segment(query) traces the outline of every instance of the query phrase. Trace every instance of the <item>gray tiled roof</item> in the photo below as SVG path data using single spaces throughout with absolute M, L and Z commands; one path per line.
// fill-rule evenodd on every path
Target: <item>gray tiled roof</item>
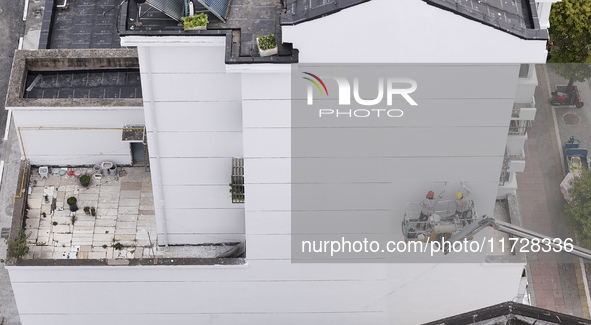
M 457 315 L 423 324 L 424 325 L 441 325 L 490 324 L 508 325 L 513 324 L 543 324 L 547 325 L 560 324 L 589 324 L 589 320 L 583 318 L 570 315 L 514 302 L 505 302 L 499 304 Z
M 345 8 L 369 1 L 371 0 L 282 0 L 285 4 L 286 10 L 281 17 L 281 24 L 286 25 L 291 25 L 306 21 L 312 20 L 318 18 L 337 12 Z
M 535 6 L 535 0 L 421 0 L 429 4 L 462 16 L 468 19 L 476 21 L 524 39 L 548 39 L 547 30 L 540 29 Z M 292 25 L 326 16 L 352 6 L 366 2 L 371 0 L 283 0 L 286 8 L 281 17 L 281 25 Z
M 541 40 L 548 39 L 548 34 L 546 29 L 540 29 L 534 0 L 422 0 L 427 3 L 437 7 L 443 9 L 503 31 L 524 39 Z

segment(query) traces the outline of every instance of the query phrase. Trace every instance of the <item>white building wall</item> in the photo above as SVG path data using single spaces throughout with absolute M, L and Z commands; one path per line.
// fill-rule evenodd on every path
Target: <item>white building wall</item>
M 168 234 L 168 243 L 201 242 L 215 238 L 229 240 L 247 232 L 247 266 L 37 267 L 8 267 L 23 324 L 130 324 L 160 324 L 164 322 L 222 324 L 316 323 L 321 324 L 417 324 L 510 300 L 516 295 L 524 264 L 295 264 L 290 261 L 291 176 L 289 71 L 282 67 L 245 67 L 242 73 L 226 73 L 223 39 L 193 37 L 126 37 L 121 41 L 124 46 L 138 46 L 144 92 L 145 112 L 160 239 Z M 543 41 L 525 41 L 418 1 L 374 0 L 323 18 L 284 29 L 283 38 L 300 50 L 300 62 L 511 62 L 542 62 Z M 469 182 L 481 213 L 492 212 L 512 104 L 516 94 L 516 79 L 508 79 L 500 93 L 489 87 L 474 85 L 477 90 L 492 90 L 489 101 L 474 101 L 474 112 L 460 106 L 445 112 L 437 110 L 405 117 L 410 129 L 400 134 L 402 138 L 445 139 L 445 148 L 434 147 L 436 158 L 422 156 L 415 148 L 401 145 L 399 155 L 388 159 L 404 168 L 392 172 L 392 179 L 402 180 L 398 185 L 389 184 L 368 196 L 400 218 L 395 212 L 406 202 L 421 199 L 434 181 L 452 181 L 447 193 L 456 191 L 459 181 Z M 224 165 L 233 157 L 245 157 L 246 202 L 243 207 L 230 204 Z M 372 17 L 365 28 L 349 28 L 360 17 Z M 465 39 L 486 39 L 467 51 Z M 384 31 L 399 31 L 390 42 L 384 40 Z M 518 64 L 506 66 L 517 74 Z M 69 297 L 68 304 L 53 297 Z M 429 31 L 417 38 L 416 30 Z M 353 200 L 348 209 L 359 203 Z
M 538 15 L 541 28 L 548 28 L 550 27 L 549 18 L 551 10 L 551 6 L 552 4 L 560 1 L 561 0 L 536 0 L 536 5 L 537 13 Z
M 312 323 L 331 323 L 335 318 L 344 323 L 360 321 L 346 313 L 353 310 L 364 311 L 365 322 L 378 323 L 413 324 L 432 320 L 480 305 L 485 306 L 491 297 L 483 297 L 484 287 L 491 284 L 490 279 L 480 278 L 485 274 L 518 279 L 523 265 L 452 264 L 364 264 L 360 272 L 356 265 L 298 264 L 284 264 L 291 259 L 291 180 L 289 170 L 294 159 L 309 159 L 313 166 L 329 172 L 337 166 L 323 165 L 313 158 L 291 158 L 290 102 L 286 99 L 291 98 L 289 72 L 260 72 L 242 74 L 244 156 L 245 160 L 247 257 L 250 268 L 265 265 L 272 273 L 281 273 L 286 281 L 279 290 L 288 295 L 298 295 L 309 302 L 299 315 L 290 315 L 290 319 L 297 319 L 307 312 L 317 312 Z M 398 135 L 387 139 L 376 139 L 368 148 L 385 148 L 387 140 L 395 147 L 396 157 L 379 159 L 389 161 L 394 168 L 388 178 L 395 182 L 385 184 L 383 179 L 364 180 L 365 184 L 354 185 L 349 182 L 346 187 L 366 187 L 366 197 L 352 197 L 332 206 L 330 200 L 324 201 L 310 214 L 318 217 L 323 209 L 351 210 L 372 208 L 385 210 L 392 218 L 392 226 L 400 228 L 405 202 L 420 200 L 434 181 L 453 181 L 448 190 L 448 196 L 459 190 L 459 181 L 469 182 L 481 213 L 492 213 L 516 83 L 515 78 L 507 82 L 501 92 L 498 87 L 483 87 L 485 93 L 476 95 L 467 91 L 476 98 L 442 98 L 441 93 L 433 94 L 433 98 L 420 98 L 421 103 L 431 100 L 441 103 L 440 110 L 416 110 L 404 117 L 404 126 Z M 314 297 L 324 291 L 320 284 L 326 279 L 333 279 L 339 288 L 346 288 L 338 299 L 317 302 Z M 325 192 L 334 193 L 341 199 L 346 194 L 342 189 L 343 184 L 322 184 L 322 179 L 298 179 L 310 183 L 310 189 L 325 186 Z M 511 280 L 491 292 L 499 302 L 514 294 L 518 282 Z M 343 160 L 337 169 L 344 170 L 371 165 L 377 158 L 367 158 L 354 161 Z M 510 65 L 500 68 L 516 75 L 519 65 Z M 300 291 L 291 291 L 289 281 L 297 281 Z M 358 296 L 358 276 L 366 286 Z M 398 230 L 392 240 L 403 240 Z M 346 312 L 333 304 L 348 305 Z M 350 280 L 343 282 L 337 281 L 342 275 Z M 428 143 L 435 143 L 427 151 L 423 150 Z M 369 219 L 376 213 L 366 210 Z M 350 179 L 342 179 L 343 183 L 354 181 Z M 271 306 L 268 310 L 278 310 Z M 393 141 L 397 138 L 405 141 Z
M 525 142 L 527 139 L 527 133 L 524 135 L 512 135 L 508 136 L 507 143 L 507 148 L 509 155 L 513 156 L 517 156 L 525 154 L 524 153 L 524 146 Z
M 534 92 L 536 87 L 538 83 L 537 76 L 534 63 L 530 65 L 527 77 L 518 78 L 518 80 L 515 99 L 515 103 L 533 103 Z
M 42 324 L 46 325 L 159 324 L 167 323 L 190 324 L 352 324 L 417 324 L 510 300 L 516 295 L 523 266 L 515 264 L 490 265 L 472 264 L 418 264 L 411 266 L 403 264 L 292 264 L 287 260 L 263 260 L 249 262 L 248 266 L 146 266 L 7 267 L 18 304 L 22 325 Z M 473 294 L 479 294 L 480 299 L 473 299 Z
M 152 177 L 153 181 L 159 245 L 172 244 L 195 244 L 229 242 L 238 242 L 244 240 L 244 212 L 242 204 L 233 204 L 229 190 L 232 157 L 242 157 L 242 123 L 240 75 L 227 74 L 224 59 L 225 44 L 223 38 L 209 38 L 207 44 L 192 44 L 194 37 L 166 38 L 172 41 L 168 46 L 138 46 L 144 101 Z
M 122 141 L 122 128 L 127 124 L 144 125 L 143 107 L 36 107 L 22 108 L 12 108 L 15 126 L 20 129 L 23 144 L 26 155 L 33 165 L 70 166 L 93 165 L 107 160 L 119 165 L 128 165 L 132 162 L 130 142 Z

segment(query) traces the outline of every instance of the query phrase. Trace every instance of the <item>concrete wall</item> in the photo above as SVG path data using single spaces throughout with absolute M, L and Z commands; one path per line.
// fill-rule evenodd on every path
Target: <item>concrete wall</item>
M 523 135 L 509 135 L 507 139 L 507 148 L 510 156 L 511 155 L 522 155 L 523 153 L 525 142 L 527 139 L 527 134 Z
M 330 127 L 349 131 L 336 139 L 330 138 L 331 134 L 325 131 L 328 127 L 318 118 L 317 126 L 305 129 L 312 139 L 319 139 L 328 143 L 348 143 L 351 150 L 341 154 L 339 162 L 332 159 L 336 151 L 311 151 L 299 152 L 297 157 L 292 157 L 292 164 L 298 161 L 304 161 L 314 168 L 313 176 L 307 178 L 304 174 L 297 179 L 297 183 L 303 183 L 308 192 L 321 197 L 311 209 L 315 210 L 362 211 L 368 215 L 378 210 L 391 213 L 395 239 L 402 239 L 399 229 L 407 203 L 421 201 L 430 189 L 438 193 L 443 189 L 443 183 L 448 182 L 445 200 L 453 199 L 456 192 L 461 190 L 460 181 L 470 186 L 478 213 L 492 215 L 507 138 L 507 134 L 517 79 L 518 64 L 472 66 L 431 64 L 427 67 L 417 67 L 413 75 L 409 66 L 406 76 L 421 76 L 417 79 L 418 89 L 412 96 L 420 105 L 406 109 L 403 117 L 377 128 L 375 119 L 349 125 L 335 124 Z M 273 156 L 268 152 L 283 145 L 257 146 L 254 156 L 261 157 Z M 359 177 L 366 171 L 364 175 L 371 175 L 371 171 L 379 169 L 389 165 L 387 172 L 368 178 Z M 252 133 L 261 134 L 257 139 L 269 138 L 279 139 L 262 135 L 273 131 L 264 129 Z M 446 77 L 455 75 L 455 83 L 446 83 Z M 368 139 L 362 135 L 374 132 L 375 137 Z M 277 154 L 284 154 L 277 149 Z
M 190 243 L 236 239 L 246 233 L 248 266 L 218 267 L 181 266 L 155 267 L 9 267 L 24 324 L 77 324 L 129 323 L 158 324 L 163 322 L 228 324 L 307 323 L 372 324 L 417 324 L 512 299 L 517 294 L 523 264 L 448 264 L 436 262 L 423 264 L 291 264 L 291 165 L 290 74 L 288 66 L 262 66 L 226 67 L 223 63 L 224 40 L 208 37 L 126 37 L 121 41 L 123 46 L 138 46 L 142 78 L 159 237 L 167 237 L 169 243 Z M 299 48 L 301 62 L 394 62 L 522 62 L 542 60 L 537 53 L 545 45 L 541 42 L 527 42 L 417 1 L 375 0 L 327 17 L 284 29 L 284 40 Z M 513 75 L 497 88 L 487 84 L 486 78 L 470 84 L 481 92 L 461 99 L 462 105 L 447 105 L 445 110 L 416 111 L 403 121 L 410 127 L 398 130 L 400 139 L 416 139 L 421 145 L 437 139 L 431 156 L 401 142 L 397 156 L 388 159 L 402 167 L 391 176 L 400 183 L 389 182 L 387 192 L 375 180 L 369 198 L 381 202 L 396 219 L 402 216 L 394 212 L 407 202 L 420 199 L 435 182 L 452 181 L 447 194 L 459 189 L 459 181 L 466 181 L 471 185 L 480 213 L 492 213 L 515 92 L 518 64 L 508 64 L 502 70 Z M 246 204 L 231 205 L 227 185 L 230 176 L 229 163 L 232 157 L 245 157 Z M 347 23 L 360 17 L 372 17 L 367 30 L 348 27 Z M 485 43 L 466 51 L 465 39 L 486 39 Z M 399 31 L 390 43 L 383 41 L 384 30 Z M 425 37 L 401 31 L 426 30 Z M 342 209 L 356 208 L 357 201 L 353 200 Z M 453 97 L 430 99 L 450 103 Z M 70 297 L 68 303 L 50 297 Z
M 366 147 L 379 151 L 390 145 L 391 157 L 364 156 L 360 153 L 351 153 L 358 158 L 353 162 L 343 159 L 338 166 L 321 164 L 322 151 L 311 153 L 309 157 L 293 157 L 291 150 L 293 131 L 290 127 L 291 74 L 276 67 L 275 71 L 260 71 L 242 74 L 243 128 L 247 199 L 245 205 L 248 266 L 265 265 L 282 273 L 284 277 L 297 281 L 299 290 L 294 290 L 286 281 L 278 289 L 289 297 L 309 300 L 310 304 L 289 318 L 299 322 L 304 313 L 330 309 L 339 316 L 319 312 L 311 321 L 315 323 L 347 322 L 358 323 L 358 319 L 347 313 L 363 305 L 363 319 L 372 323 L 388 323 L 413 324 L 437 319 L 444 314 L 454 314 L 453 308 L 468 310 L 466 303 L 474 305 L 486 304 L 490 297 L 483 297 L 484 287 L 493 284 L 486 278 L 492 267 L 509 277 L 520 278 L 520 265 L 417 264 L 371 265 L 309 265 L 293 264 L 284 268 L 291 257 L 292 192 L 290 172 L 294 159 L 308 159 L 313 166 L 326 172 L 370 168 L 378 160 L 395 166 L 387 179 L 360 180 L 344 178 L 338 183 L 325 183 L 323 178 L 298 179 L 310 185 L 311 192 L 317 193 L 320 186 L 324 193 L 335 193 L 339 199 L 323 201 L 311 214 L 319 215 L 325 210 L 362 211 L 370 217 L 378 209 L 390 214 L 394 228 L 392 240 L 401 240 L 400 223 L 406 202 L 418 201 L 435 182 L 450 181 L 447 197 L 460 190 L 459 181 L 470 184 L 479 212 L 491 215 L 498 190 L 498 182 L 516 84 L 516 78 L 503 78 L 503 87 L 483 86 L 482 80 L 478 92 L 464 91 L 462 97 L 446 88 L 452 85 L 439 83 L 439 88 L 416 99 L 424 105 L 408 112 L 394 136 L 376 140 Z M 516 75 L 519 64 L 473 69 L 472 76 L 486 75 L 488 80 L 496 80 L 499 74 L 506 76 Z M 316 301 L 315 297 L 324 295 L 322 284 L 325 279 L 336 281 L 335 288 L 349 288 L 328 301 Z M 492 295 L 511 296 L 517 289 L 513 280 L 491 291 Z M 338 283 L 340 276 L 352 278 L 361 277 L 364 284 L 358 287 L 356 282 Z M 453 67 L 435 66 L 440 76 L 454 74 Z M 461 79 L 459 89 L 469 89 L 477 80 Z M 366 194 L 341 200 L 352 189 L 358 189 Z M 279 307 L 269 306 L 266 310 L 282 311 L 287 301 Z M 426 105 L 430 100 L 440 105 Z M 357 273 L 356 267 L 362 267 L 362 273 Z M 318 131 L 312 127 L 307 132 Z M 276 320 L 286 320 L 284 315 Z
M 533 103 L 534 92 L 536 87 L 538 83 L 537 80 L 537 76 L 534 63 L 530 65 L 527 77 L 522 78 L 518 78 L 518 80 L 515 98 L 515 103 Z
M 517 184 L 516 173 L 514 172 L 510 172 L 509 180 L 505 182 L 503 186 L 499 186 L 498 189 L 497 194 L 497 198 L 498 200 L 505 199 L 507 198 L 507 194 L 515 194 L 517 190 Z
M 224 59 L 224 38 L 209 38 L 214 43 L 198 44 L 190 42 L 200 38 L 178 36 L 177 40 L 186 40 L 186 43 L 178 42 L 169 46 L 138 46 L 150 156 L 150 161 L 155 193 L 155 206 L 158 223 L 159 244 L 198 244 L 242 241 L 244 237 L 244 204 L 234 204 L 229 191 L 232 157 L 243 157 L 241 89 L 240 74 L 227 74 Z
M 144 125 L 143 107 L 45 107 L 41 108 L 31 107 L 13 108 L 13 116 L 16 128 L 21 128 L 22 143 L 26 154 L 32 165 L 61 165 L 65 166 L 92 165 L 105 161 L 110 161 L 120 165 L 131 165 L 131 150 L 129 142 L 122 141 L 122 129 L 126 124 Z
M 538 17 L 539 17 L 539 21 L 541 28 L 548 28 L 550 27 L 549 18 L 550 13 L 552 4 L 561 1 L 559 0 L 536 0 L 536 5 Z
M 517 293 L 523 265 L 513 264 L 419 264 L 415 265 L 395 264 L 293 264 L 286 260 L 253 260 L 246 266 L 200 266 L 46 267 L 7 267 L 9 272 L 23 325 L 126 324 L 160 324 L 167 323 L 190 324 L 280 324 L 288 322 L 295 324 L 418 324 L 512 299 Z

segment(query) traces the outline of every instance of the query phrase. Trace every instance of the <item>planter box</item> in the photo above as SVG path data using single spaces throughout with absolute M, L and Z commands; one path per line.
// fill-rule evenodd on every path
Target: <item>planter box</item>
M 188 31 L 189 30 L 206 30 L 207 26 L 197 26 L 195 27 L 184 29 Z
M 256 41 L 258 50 L 261 57 L 265 57 L 275 55 L 279 54 L 278 53 L 278 49 L 276 45 L 274 48 L 273 48 L 266 50 L 262 50 L 259 45 L 259 39 L 257 36 Z

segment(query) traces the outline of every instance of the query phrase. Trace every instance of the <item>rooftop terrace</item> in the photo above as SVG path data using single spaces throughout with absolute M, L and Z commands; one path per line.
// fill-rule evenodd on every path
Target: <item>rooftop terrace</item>
M 176 246 L 157 247 L 156 223 L 150 174 L 142 167 L 119 167 L 116 174 L 108 173 L 99 178 L 92 177 L 90 185 L 86 188 L 80 184 L 78 177 L 85 174 L 92 175 L 96 173 L 92 168 L 85 167 L 63 168 L 49 168 L 46 178 L 39 173 L 39 167 L 34 167 L 31 171 L 27 201 L 27 208 L 24 231 L 28 236 L 29 251 L 18 264 L 30 265 L 40 261 L 44 264 L 51 264 L 51 260 L 80 260 L 78 264 L 98 262 L 114 265 L 127 265 L 134 261 L 140 264 L 145 260 L 146 264 L 159 259 L 167 259 L 160 263 L 198 264 L 241 264 L 235 259 L 217 258 L 234 247 L 223 245 Z M 66 200 L 70 197 L 77 198 L 77 211 L 72 213 Z M 84 207 L 95 207 L 95 215 L 85 213 Z
M 27 200 L 29 208 L 25 222 L 25 231 L 32 234 L 28 240 L 32 244 L 25 258 L 49 259 L 73 258 L 86 259 L 138 258 L 152 256 L 156 238 L 156 228 L 150 174 L 139 167 L 125 167 L 120 173 L 121 177 L 113 175 L 105 176 L 98 180 L 94 178 L 88 187 L 82 187 L 76 176 L 70 176 L 64 172 L 60 176 L 60 168 L 52 168 L 46 178 L 42 178 L 37 167 L 33 169 L 30 184 L 30 193 Z M 72 214 L 66 201 L 70 197 L 76 197 L 79 210 Z M 92 174 L 92 169 L 82 167 L 70 169 L 75 172 Z M 86 206 L 95 208 L 96 216 L 83 212 Z M 116 250 L 113 246 L 122 248 Z
M 209 14 L 209 23 L 206 30 L 200 31 L 184 31 L 181 22 L 170 17 L 162 11 L 156 9 L 147 2 L 141 5 L 141 14 L 138 22 L 138 14 L 140 7 L 135 1 L 129 1 L 122 6 L 121 17 L 119 28 L 122 36 L 131 35 L 173 36 L 178 35 L 187 36 L 191 35 L 208 36 L 225 36 L 227 41 L 226 63 L 290 63 L 297 62 L 297 50 L 293 49 L 290 43 L 281 43 L 281 33 L 280 20 L 284 7 L 281 0 L 232 0 L 226 22 L 220 21 L 214 14 Z M 278 56 L 260 57 L 256 44 L 256 37 L 272 34 L 276 36 L 279 51 Z M 182 4 L 184 0 L 171 0 L 170 2 Z
M 67 0 L 67 7 L 61 8 L 59 6 L 65 2 L 62 0 L 46 0 L 39 49 L 67 49 L 120 48 L 120 38 L 117 29 L 117 18 L 118 12 L 115 7 L 122 1 L 118 0 Z

